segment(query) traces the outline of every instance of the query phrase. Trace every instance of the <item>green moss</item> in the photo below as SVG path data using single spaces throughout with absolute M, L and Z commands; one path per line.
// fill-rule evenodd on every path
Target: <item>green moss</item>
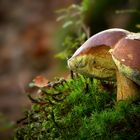
M 75 76 L 74 79 L 70 79 L 65 82 L 54 87 L 56 88 L 45 88 L 41 89 L 43 94 L 42 96 L 32 100 L 33 104 L 32 109 L 27 111 L 25 114 L 25 119 L 20 124 L 17 128 L 15 135 L 15 139 L 26 140 L 36 140 L 34 139 L 43 140 L 91 140 L 95 139 L 100 140 L 107 140 L 111 139 L 120 140 L 125 139 L 134 140 L 138 138 L 140 134 L 140 100 L 138 99 L 134 101 L 129 100 L 116 103 L 115 101 L 116 95 L 115 90 L 109 93 L 105 90 L 101 90 L 100 86 L 99 81 L 81 76 Z M 114 82 L 113 84 L 110 86 L 114 86 Z

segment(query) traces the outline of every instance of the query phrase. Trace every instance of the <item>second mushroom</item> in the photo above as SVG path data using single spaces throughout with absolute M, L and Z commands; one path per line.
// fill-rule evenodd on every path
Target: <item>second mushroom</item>
M 109 29 L 96 34 L 87 40 L 73 55 L 68 61 L 68 67 L 72 70 L 79 73 L 100 79 L 110 80 L 115 79 L 117 79 L 117 101 L 126 99 L 130 97 L 136 97 L 140 92 L 140 34 L 138 33 L 132 33 L 128 31 L 121 29 L 115 28 L 113 29 Z

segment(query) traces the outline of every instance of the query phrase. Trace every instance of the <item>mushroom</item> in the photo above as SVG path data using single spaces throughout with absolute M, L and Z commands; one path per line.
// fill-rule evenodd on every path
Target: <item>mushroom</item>
M 134 97 L 139 94 L 138 93 L 140 88 L 140 64 L 139 60 L 140 52 L 140 45 L 139 34 L 133 33 L 130 32 L 122 29 L 115 28 L 113 29 L 109 29 L 96 34 L 90 38 L 78 49 L 76 51 L 73 55 L 68 61 L 68 67 L 72 70 L 79 73 L 100 79 L 110 80 L 117 79 L 117 101 L 126 99 L 126 98 L 130 97 Z
M 129 97 L 136 97 L 140 92 L 140 33 L 130 33 L 125 37 L 118 41 L 118 42 L 115 46 L 115 48 L 110 50 L 110 52 L 112 55 L 112 57 L 118 69 L 117 74 L 117 95 L 117 100 L 125 99 Z

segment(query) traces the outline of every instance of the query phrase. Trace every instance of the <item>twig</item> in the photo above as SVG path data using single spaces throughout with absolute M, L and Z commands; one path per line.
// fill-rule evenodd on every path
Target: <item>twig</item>
M 71 69 L 70 74 L 72 79 L 74 79 L 74 74 L 72 70 Z

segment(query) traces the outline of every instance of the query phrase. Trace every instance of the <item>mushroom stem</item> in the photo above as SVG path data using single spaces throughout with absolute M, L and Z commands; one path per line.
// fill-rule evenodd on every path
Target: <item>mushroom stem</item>
M 131 97 L 132 98 L 136 97 L 140 94 L 138 94 L 140 91 L 140 86 L 139 86 L 129 79 L 122 74 L 117 71 L 116 75 L 117 77 L 117 101 L 123 100 L 127 99 Z

